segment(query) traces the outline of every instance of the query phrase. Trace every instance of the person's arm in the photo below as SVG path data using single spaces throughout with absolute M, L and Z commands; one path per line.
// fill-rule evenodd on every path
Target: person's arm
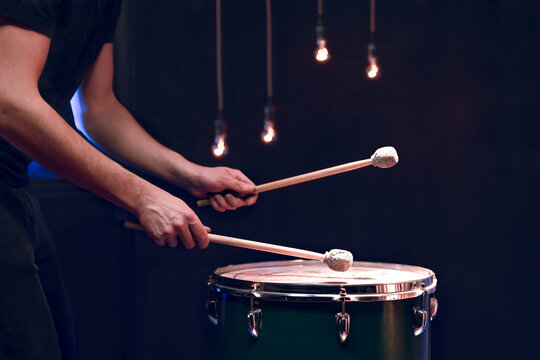
M 227 190 L 240 195 L 248 195 L 254 191 L 255 185 L 242 173 L 238 170 L 225 167 L 206 167 L 197 165 L 189 161 L 176 152 L 162 145 L 150 136 L 137 122 L 129 112 L 117 99 L 113 90 L 113 44 L 109 43 L 104 45 L 95 63 L 88 73 L 86 78 L 81 87 L 85 105 L 85 109 L 83 117 L 85 128 L 90 136 L 104 151 L 120 161 L 135 167 L 145 172 L 188 190 L 195 196 L 200 198 L 208 196 L 213 193 L 219 193 Z M 210 199 L 212 206 L 219 211 L 231 210 L 255 203 L 257 196 L 253 195 L 245 197 L 240 196 L 215 194 Z
M 0 16 L 0 135 L 19 150 L 57 174 L 89 190 L 123 208 L 135 215 L 151 237 L 159 245 L 177 246 L 179 237 L 186 248 L 192 248 L 195 244 L 204 249 L 208 244 L 207 231 L 193 211 L 182 201 L 135 175 L 102 154 L 76 133 L 42 98 L 38 89 L 38 81 L 46 60 L 51 40 L 44 35 L 11 22 Z

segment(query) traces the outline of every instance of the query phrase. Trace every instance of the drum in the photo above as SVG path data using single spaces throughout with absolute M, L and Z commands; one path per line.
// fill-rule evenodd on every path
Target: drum
M 383 263 L 355 262 L 347 272 L 334 272 L 320 261 L 302 260 L 293 260 L 232 265 L 216 269 L 208 281 L 209 298 L 207 305 L 210 320 L 218 327 L 217 359 L 320 359 L 421 360 L 430 359 L 430 321 L 436 314 L 438 305 L 434 295 L 438 281 L 431 270 L 414 266 Z

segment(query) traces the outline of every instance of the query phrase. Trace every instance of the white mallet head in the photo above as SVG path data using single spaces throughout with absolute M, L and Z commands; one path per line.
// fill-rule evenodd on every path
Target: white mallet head
M 348 270 L 351 266 L 353 262 L 353 255 L 349 251 L 338 249 L 333 249 L 325 253 L 325 257 L 324 261 L 331 270 L 343 272 Z
M 395 148 L 391 146 L 388 146 L 377 149 L 371 157 L 373 166 L 381 168 L 389 168 L 393 166 L 398 163 L 399 159 Z

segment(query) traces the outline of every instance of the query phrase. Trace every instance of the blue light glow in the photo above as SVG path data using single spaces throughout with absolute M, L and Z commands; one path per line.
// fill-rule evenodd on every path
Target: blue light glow
M 83 118 L 83 114 L 85 107 L 82 97 L 82 93 L 79 87 L 70 101 L 71 107 L 76 128 L 86 137 L 88 141 L 93 142 L 86 131 L 84 127 Z M 39 163 L 33 161 L 29 166 L 28 171 L 29 178 L 33 179 L 56 178 L 58 177 L 53 173 L 39 164 Z
M 83 114 L 86 110 L 86 106 L 85 106 L 80 88 L 78 88 L 70 102 L 74 120 L 75 125 L 78 130 L 83 133 L 87 140 L 94 143 L 86 131 L 83 120 Z

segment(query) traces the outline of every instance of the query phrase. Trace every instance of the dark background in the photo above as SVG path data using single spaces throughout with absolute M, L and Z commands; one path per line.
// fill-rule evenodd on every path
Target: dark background
M 395 262 L 428 267 L 437 273 L 440 311 L 432 326 L 432 355 L 434 359 L 484 359 L 529 358 L 537 352 L 538 299 L 536 262 L 537 254 L 539 126 L 540 5 L 534 1 L 437 1 L 433 0 L 377 1 L 377 51 L 383 71 L 379 81 L 365 79 L 370 1 L 337 0 L 325 2 L 325 23 L 332 60 L 326 64 L 316 64 L 313 58 L 315 39 L 316 1 L 273 0 L 274 89 L 279 140 L 269 147 L 260 142 L 266 92 L 265 63 L 265 1 L 223 0 L 223 59 L 226 119 L 229 127 L 230 155 L 219 161 L 210 154 L 217 103 L 215 85 L 215 1 L 161 1 L 125 0 L 116 40 L 116 86 L 118 96 L 152 135 L 196 163 L 212 166 L 223 165 L 239 168 L 257 184 L 368 157 L 379 147 L 392 144 L 398 151 L 401 162 L 390 170 L 370 168 L 262 194 L 256 206 L 222 214 L 207 208 L 195 210 L 213 232 L 323 252 L 332 248 L 347 248 L 358 260 Z M 102 200 L 60 180 L 34 180 L 57 243 L 76 317 L 79 359 L 211 359 L 216 350 L 216 332 L 206 318 L 206 278 L 217 266 L 286 258 L 213 244 L 205 251 L 156 247 L 144 234 L 122 229 L 122 220 L 128 215 Z M 180 190 L 161 184 L 194 206 L 194 199 Z

